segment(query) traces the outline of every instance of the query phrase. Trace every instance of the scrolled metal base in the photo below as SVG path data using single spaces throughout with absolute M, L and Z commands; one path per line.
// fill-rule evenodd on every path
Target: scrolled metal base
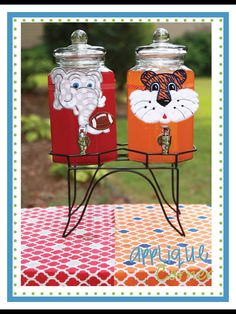
M 66 157 L 68 162 L 67 178 L 68 182 L 68 219 L 63 234 L 65 238 L 71 234 L 79 225 L 83 218 L 92 195 L 98 183 L 112 174 L 124 172 L 133 173 L 141 177 L 149 183 L 154 192 L 157 201 L 160 205 L 165 218 L 171 227 L 182 236 L 186 236 L 180 220 L 180 216 L 181 214 L 179 206 L 179 180 L 178 155 L 197 151 L 194 146 L 193 149 L 188 151 L 175 154 L 170 154 L 176 156 L 175 163 L 168 164 L 163 167 L 148 162 L 148 156 L 146 156 L 146 162 L 144 163 L 138 162 L 138 166 L 130 167 L 110 167 L 100 163 L 100 162 L 95 167 L 80 165 L 81 166 L 71 165 L 70 160 L 71 157 L 76 157 L 76 155 L 69 155 L 50 153 L 51 155 L 62 156 Z M 95 169 L 94 173 L 89 183 L 88 187 L 82 200 L 79 205 L 75 205 L 77 196 L 77 170 L 88 170 Z M 155 171 L 158 170 L 167 170 L 171 171 L 171 190 L 173 205 L 168 202 L 163 191 L 160 186 Z M 126 148 L 126 144 L 122 144 L 117 147 L 118 156 L 117 161 L 129 161 L 128 156 L 128 152 L 133 150 Z M 176 218 L 177 226 L 172 223 L 167 213 L 168 207 L 172 210 Z M 106 169 L 108 172 L 98 178 L 97 175 L 101 169 Z M 80 209 L 80 212 L 75 223 L 71 226 L 72 217 L 75 217 Z M 141 172 L 143 169 L 149 176 Z M 98 153 L 98 161 L 100 157 Z M 73 187 L 70 186 L 72 182 Z M 141 152 L 139 153 L 143 154 L 145 153 Z M 110 151 L 106 153 L 112 152 Z

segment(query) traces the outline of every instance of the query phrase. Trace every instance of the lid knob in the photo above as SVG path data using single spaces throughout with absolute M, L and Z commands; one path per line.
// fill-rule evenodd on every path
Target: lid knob
M 71 40 L 72 44 L 87 44 L 88 37 L 85 31 L 79 29 L 75 31 L 71 34 Z
M 170 37 L 169 34 L 168 30 L 167 30 L 163 28 L 157 28 L 153 34 L 153 42 L 155 43 L 168 42 Z

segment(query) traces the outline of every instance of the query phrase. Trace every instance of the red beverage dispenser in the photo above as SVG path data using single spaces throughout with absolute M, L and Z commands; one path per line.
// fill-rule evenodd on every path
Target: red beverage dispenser
M 93 46 L 87 44 L 87 36 L 85 32 L 81 30 L 77 30 L 72 33 L 71 38 L 72 43 L 70 46 L 56 49 L 54 53 L 58 67 L 54 68 L 48 76 L 49 104 L 50 112 L 51 136 L 53 161 L 61 163 L 70 163 L 74 165 L 85 164 L 96 164 L 117 159 L 116 146 L 116 120 L 115 97 L 115 80 L 114 73 L 104 65 L 105 48 L 101 47 Z

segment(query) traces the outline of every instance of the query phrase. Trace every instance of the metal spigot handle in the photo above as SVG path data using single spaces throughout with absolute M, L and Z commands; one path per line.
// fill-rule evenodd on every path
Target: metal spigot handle
M 162 154 L 169 154 L 169 150 L 171 143 L 171 142 L 170 128 L 166 126 L 163 127 L 162 128 L 162 133 L 157 139 L 158 144 L 162 147 Z
M 86 151 L 90 143 L 90 139 L 87 134 L 86 128 L 84 128 L 80 127 L 79 129 L 78 140 L 78 144 L 80 148 L 80 155 L 86 155 Z

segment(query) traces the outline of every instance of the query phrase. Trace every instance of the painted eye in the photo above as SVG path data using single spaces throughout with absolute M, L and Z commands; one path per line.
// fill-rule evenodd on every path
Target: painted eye
M 94 83 L 92 82 L 88 82 L 86 86 L 86 87 L 90 88 L 94 88 Z
M 78 82 L 74 82 L 71 87 L 77 89 L 81 86 L 80 85 Z
M 170 91 L 175 90 L 176 92 L 177 89 L 176 84 L 172 82 L 171 81 L 168 85 L 168 90 Z
M 152 83 L 151 87 L 150 85 L 150 89 L 151 93 L 153 91 L 158 91 L 159 93 L 159 84 L 157 83 Z

